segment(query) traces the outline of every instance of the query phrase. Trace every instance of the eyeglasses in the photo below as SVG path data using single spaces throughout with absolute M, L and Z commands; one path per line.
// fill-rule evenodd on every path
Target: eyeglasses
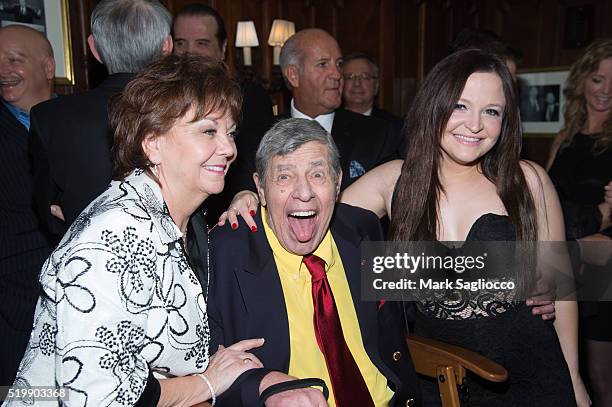
M 358 79 L 362 81 L 367 82 L 373 79 L 378 79 L 378 77 L 365 73 L 358 74 L 354 74 L 349 74 L 343 75 L 343 76 L 346 81 L 354 81 Z

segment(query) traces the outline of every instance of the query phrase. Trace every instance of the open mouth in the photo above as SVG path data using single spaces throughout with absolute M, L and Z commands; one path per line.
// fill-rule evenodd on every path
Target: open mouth
M 460 143 L 465 144 L 471 145 L 475 145 L 479 143 L 483 140 L 482 138 L 474 137 L 467 136 L 458 134 L 453 134 L 453 135 Z
M 290 211 L 287 215 L 289 227 L 298 241 L 303 243 L 309 241 L 313 238 L 316 231 L 317 221 L 316 223 L 317 213 L 315 210 L 302 210 L 300 211 Z

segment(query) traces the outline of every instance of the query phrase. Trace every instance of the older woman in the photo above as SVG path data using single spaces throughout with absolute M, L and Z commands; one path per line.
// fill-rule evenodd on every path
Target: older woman
M 202 57 L 180 57 L 171 56 L 151 65 L 135 78 L 111 104 L 110 115 L 114 136 L 114 180 L 106 191 L 91 203 L 78 218 L 44 265 L 40 278 L 44 291 L 37 305 L 34 328 L 27 351 L 21 363 L 15 386 L 59 386 L 55 401 L 59 402 L 62 395 L 76 405 L 190 405 L 217 398 L 243 371 L 262 366 L 256 357 L 246 351 L 263 343 L 262 339 L 247 340 L 219 350 L 209 359 L 209 330 L 206 309 L 208 275 L 204 261 L 190 262 L 187 257 L 185 239 L 189 218 L 207 198 L 223 189 L 225 174 L 236 156 L 234 131 L 241 101 L 239 88 L 228 76 L 224 66 Z M 37 394 L 23 392 L 22 403 Z
M 566 90 L 565 126 L 554 141 L 549 164 L 549 174 L 559 194 L 563 208 L 568 239 L 584 242 L 594 241 L 612 243 L 612 98 L 612 39 L 603 39 L 593 43 L 571 67 Z M 608 372 L 612 361 L 612 303 L 601 301 L 581 304 L 581 319 L 580 328 L 593 396 L 594 405 L 612 406 L 612 375 Z M 586 271 L 586 278 L 596 278 L 606 272 L 590 266 Z M 593 247 L 601 244 L 583 245 L 583 256 Z M 604 257 L 599 249 L 596 255 Z M 607 286 L 604 279 L 602 288 Z

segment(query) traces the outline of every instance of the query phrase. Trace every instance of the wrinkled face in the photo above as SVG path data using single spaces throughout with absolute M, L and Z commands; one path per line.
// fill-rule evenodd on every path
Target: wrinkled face
M 369 109 L 373 104 L 374 99 L 378 91 L 378 78 L 375 78 L 371 64 L 365 59 L 353 59 L 343 64 L 343 74 L 344 80 L 343 97 L 345 105 L 350 108 L 354 106 Z
M 298 110 L 312 117 L 332 112 L 340 106 L 343 82 L 341 73 L 342 59 L 339 47 L 335 39 L 326 34 L 315 34 L 301 40 L 302 60 L 302 70 L 296 68 L 294 77 L 290 78 L 293 88 L 293 93 Z
M 494 73 L 477 73 L 469 75 L 462 93 L 447 124 L 441 140 L 441 145 L 443 152 L 443 160 L 448 163 L 453 163 L 461 165 L 470 165 L 476 162 L 496 145 L 501 131 L 504 108 L 506 102 L 500 77 Z
M 217 33 L 218 28 L 216 20 L 211 16 L 182 16 L 177 18 L 174 23 L 174 52 L 179 55 L 188 53 L 207 56 L 220 61 L 224 59 L 226 44 L 219 44 Z
M 34 34 L 28 31 L 12 28 L 0 30 L 0 96 L 6 101 L 20 108 L 25 111 L 29 111 L 32 106 L 49 98 L 51 94 L 51 86 L 49 82 L 54 76 L 55 66 L 52 58 L 48 55 L 42 42 L 43 40 Z
M 266 207 L 267 222 L 283 247 L 291 253 L 302 255 L 314 252 L 328 230 L 340 186 L 341 176 L 336 179 L 333 174 L 328 149 L 324 144 L 313 141 L 303 145 L 291 153 L 284 156 L 274 156 L 268 166 L 264 188 L 255 174 L 255 180 L 262 205 Z
M 191 111 L 177 121 L 166 135 L 152 136 L 144 141 L 143 148 L 152 163 L 159 164 L 159 177 L 163 191 L 173 196 L 184 197 L 197 197 L 203 200 L 212 194 L 218 194 L 223 190 L 225 176 L 230 164 L 236 159 L 236 146 L 234 141 L 235 127 L 233 119 L 227 115 L 223 116 L 216 112 L 196 122 L 191 122 L 195 112 Z
M 584 85 L 584 93 L 587 109 L 591 111 L 600 112 L 608 112 L 612 110 L 612 58 L 608 58 L 601 61 L 597 69 L 588 76 Z

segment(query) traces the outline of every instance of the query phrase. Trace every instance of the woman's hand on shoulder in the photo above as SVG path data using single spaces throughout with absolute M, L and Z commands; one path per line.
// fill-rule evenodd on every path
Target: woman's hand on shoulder
M 363 175 L 341 193 L 340 197 L 340 201 L 351 205 L 367 209 L 373 212 L 379 217 L 390 214 L 391 202 L 394 189 L 400 175 L 404 160 L 392 160 L 376 167 Z
M 232 200 L 228 209 L 220 215 L 217 225 L 222 227 L 226 221 L 229 221 L 232 229 L 237 229 L 239 224 L 237 217 L 241 215 L 249 227 L 254 232 L 258 230 L 255 222 L 254 217 L 258 209 L 259 201 L 257 194 L 255 192 L 248 190 L 244 190 L 237 193 Z

